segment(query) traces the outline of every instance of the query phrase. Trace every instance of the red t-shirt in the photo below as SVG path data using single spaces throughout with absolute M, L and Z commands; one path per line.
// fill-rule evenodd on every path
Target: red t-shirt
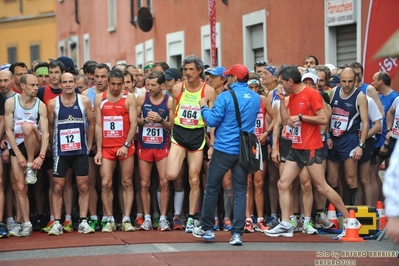
M 287 107 L 290 111 L 290 116 L 296 116 L 300 114 L 308 116 L 315 116 L 316 111 L 324 108 L 323 104 L 323 100 L 321 96 L 318 91 L 314 89 L 309 87 L 305 87 L 301 92 L 297 94 L 291 93 Z M 292 148 L 302 150 L 309 150 L 318 149 L 323 147 L 320 131 L 320 126 L 315 124 L 308 123 L 303 121 L 299 121 L 291 128 L 292 132 Z
M 130 123 L 129 112 L 126 106 L 126 100 L 129 92 L 125 92 L 119 100 L 113 103 L 109 102 L 107 98 L 107 91 L 102 92 L 102 101 L 100 105 L 101 112 L 101 116 L 103 127 L 103 138 L 102 147 L 118 147 L 122 146 L 125 142 L 130 128 Z

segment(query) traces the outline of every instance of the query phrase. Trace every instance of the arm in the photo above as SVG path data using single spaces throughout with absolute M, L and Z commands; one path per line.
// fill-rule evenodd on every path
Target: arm
M 145 99 L 145 94 L 141 94 L 137 97 L 136 102 L 136 111 L 137 115 L 141 114 L 142 110 L 141 109 Z M 142 126 L 145 124 L 144 119 L 146 118 L 137 117 L 137 126 L 143 127 Z
M 208 101 L 208 104 L 209 108 L 213 108 L 217 95 L 216 96 L 216 91 L 211 87 L 207 85 L 206 84 L 205 91 L 205 97 Z M 210 145 L 213 145 L 215 140 L 214 131 L 215 133 L 215 127 L 211 127 L 210 130 Z M 210 149 L 208 149 L 212 151 L 208 151 L 208 158 L 211 158 L 213 149 L 213 146 L 210 146 Z
M 94 104 L 95 124 L 95 134 L 97 150 L 94 160 L 97 165 L 101 165 L 102 151 L 102 122 L 100 105 L 102 98 L 101 100 L 102 95 L 98 94 L 95 98 Z
M 358 107 L 362 124 L 362 131 L 360 139 L 360 142 L 365 143 L 365 141 L 366 141 L 369 128 L 368 106 L 368 104 L 366 96 L 364 94 L 360 94 L 358 100 Z
M 173 105 L 173 101 L 172 97 L 169 97 L 167 105 L 168 107 L 168 119 L 162 121 L 162 125 L 165 129 L 170 131 L 171 129 L 171 124 L 172 122 L 170 121 L 170 117 L 172 117 L 174 112 L 172 105 Z
M 95 123 L 94 118 L 92 115 L 93 111 L 92 110 L 92 106 L 90 101 L 88 97 L 82 96 L 82 101 L 86 111 L 86 115 L 88 123 L 87 132 L 87 147 L 89 151 L 91 150 L 94 138 L 95 127 Z
M 274 113 L 275 114 L 274 117 L 275 123 L 273 129 L 272 148 L 272 152 L 271 157 L 273 161 L 276 165 L 280 162 L 281 158 L 280 157 L 280 153 L 278 148 L 279 144 L 280 131 L 281 123 L 281 118 L 279 112 L 279 108 L 277 108 L 277 105 L 273 107 Z
M 259 138 L 260 141 L 262 145 L 265 145 L 267 141 L 267 138 L 271 135 L 269 134 L 273 131 L 274 123 L 275 125 L 275 120 L 272 107 L 271 108 L 271 103 L 269 104 L 266 97 L 261 95 L 261 99 L 265 107 L 264 120 L 265 125 L 267 126 L 265 131 Z M 267 125 L 267 113 L 272 119 L 272 121 L 268 127 Z
M 53 148 L 54 142 L 53 144 L 54 132 L 54 122 L 55 116 L 54 112 L 55 108 L 55 99 L 53 99 L 49 101 L 48 108 L 48 113 L 47 113 L 49 129 L 49 139 L 50 147 Z
M 179 84 L 174 85 L 172 89 L 172 95 L 171 93 L 172 101 L 172 106 L 173 112 L 171 117 L 169 117 L 170 121 L 170 126 L 171 130 L 172 130 L 174 126 L 174 122 L 177 105 L 177 97 L 179 94 L 181 89 L 182 83 L 177 83 Z
M 383 117 L 385 116 L 385 113 L 382 104 L 380 100 L 376 89 L 371 85 L 370 84 L 367 88 L 366 93 L 367 91 L 367 96 L 371 97 L 375 102 L 377 105 L 380 112 Z
M 47 110 L 46 105 L 42 102 L 40 102 L 39 113 L 40 117 L 39 122 L 40 129 L 42 133 L 41 143 L 40 154 L 46 154 L 47 149 L 49 142 L 49 129 L 47 115 Z
M 127 142 L 131 143 L 133 139 L 136 132 L 137 126 L 137 117 L 136 100 L 134 95 L 133 94 L 129 94 L 126 101 L 127 107 L 129 114 L 130 125 L 130 129 L 129 129 L 126 141 Z
M 22 155 L 16 143 L 15 137 L 13 131 L 13 122 L 14 102 L 14 98 L 9 98 L 5 103 L 5 118 L 4 116 L 5 124 L 5 134 L 6 132 L 8 142 L 17 157 L 20 155 Z
M 388 111 L 387 114 L 386 119 L 386 123 L 387 127 L 388 128 L 392 129 L 388 131 L 388 129 L 387 129 L 386 134 L 386 139 L 389 139 L 391 137 L 392 133 L 392 131 L 391 131 L 394 126 L 394 121 L 395 111 L 393 104 Z

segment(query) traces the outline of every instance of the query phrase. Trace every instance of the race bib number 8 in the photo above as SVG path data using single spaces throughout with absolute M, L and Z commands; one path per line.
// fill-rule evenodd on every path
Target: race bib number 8
M 106 138 L 119 138 L 123 136 L 123 120 L 122 116 L 104 116 L 103 121 L 103 137 Z
M 163 129 L 162 125 L 155 123 L 148 123 L 150 124 L 145 124 L 143 127 L 143 131 L 142 138 L 143 142 L 149 144 L 161 144 L 163 141 Z
M 60 141 L 61 151 L 63 152 L 79 150 L 81 149 L 81 140 L 80 129 L 78 128 L 74 128 L 72 129 L 68 129 L 60 130 Z
M 200 108 L 199 106 L 195 106 L 181 105 L 179 114 L 180 116 L 180 124 L 183 125 L 194 126 L 198 125 L 199 121 Z

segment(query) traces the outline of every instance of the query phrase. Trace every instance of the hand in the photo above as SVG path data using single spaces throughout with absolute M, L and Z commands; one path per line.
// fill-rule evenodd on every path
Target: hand
M 362 157 L 363 153 L 363 149 L 362 148 L 358 146 L 358 147 L 355 148 L 352 158 L 356 160 L 358 160 Z
M 6 144 L 8 144 L 7 139 L 2 139 L 0 143 L 0 148 L 6 150 L 4 149 L 8 149 L 8 145 Z
M 157 120 L 158 113 L 157 113 L 153 111 L 149 111 L 147 114 L 146 121 L 151 123 L 155 123 L 155 122 L 160 120 L 158 118 Z
M 399 244 L 399 217 L 389 217 L 386 228 L 386 232 L 389 239 L 391 239 L 394 243 Z
M 44 160 L 39 157 L 38 157 L 33 161 L 32 166 L 31 168 L 36 170 L 40 169 L 42 165 Z
M 16 155 L 18 164 L 23 168 L 26 168 L 27 164 L 26 158 L 21 154 L 23 153 L 18 153 L 20 154 Z
M 126 158 L 128 154 L 128 148 L 125 146 L 121 146 L 123 147 L 119 148 L 116 154 L 116 156 L 124 157 Z
M 206 98 L 201 98 L 203 99 L 200 99 L 199 103 L 200 107 L 201 107 L 205 105 L 207 105 L 208 101 Z
M 286 96 L 287 96 L 285 91 L 282 85 L 278 85 L 276 93 L 277 97 L 282 101 L 283 104 L 284 102 L 284 100 Z
M 95 155 L 97 152 L 97 145 L 94 143 L 93 142 L 91 149 L 91 150 Z
M 272 150 L 271 157 L 272 161 L 276 164 L 277 167 L 278 165 L 281 160 L 280 153 L 278 149 L 274 148 Z
M 94 162 L 98 165 L 101 165 L 102 157 L 101 151 L 100 153 L 98 150 L 94 158 Z
M 267 131 L 266 131 L 258 138 L 262 146 L 266 144 L 268 139 L 269 135 Z
M 208 165 L 212 157 L 213 153 L 214 150 L 212 146 L 210 146 L 208 150 L 208 158 L 209 160 Z
M 327 145 L 328 149 L 332 149 L 333 147 L 333 142 L 331 138 L 327 138 Z

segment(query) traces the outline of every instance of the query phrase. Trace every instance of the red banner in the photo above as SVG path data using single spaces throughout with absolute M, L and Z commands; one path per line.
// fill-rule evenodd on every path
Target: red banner
M 210 29 L 211 49 L 211 66 L 214 67 L 216 66 L 216 0 L 209 0 L 209 11 Z
M 392 81 L 391 83 L 392 87 L 398 90 L 399 83 L 399 79 L 396 75 L 399 69 L 399 58 L 395 57 L 391 57 L 375 59 L 372 58 L 399 27 L 399 20 L 397 18 L 399 7 L 399 1 L 395 0 L 370 0 L 369 14 L 367 24 L 363 59 L 364 73 L 364 82 L 371 83 L 374 74 L 379 71 L 384 71 L 390 74 Z

